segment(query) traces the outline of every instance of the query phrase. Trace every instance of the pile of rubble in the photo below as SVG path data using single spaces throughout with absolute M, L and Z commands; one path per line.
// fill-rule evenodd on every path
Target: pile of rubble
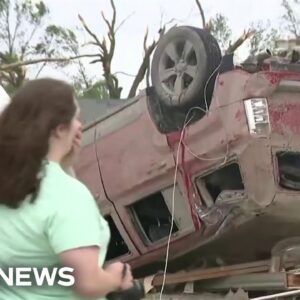
M 269 50 L 267 50 L 254 56 L 250 56 L 241 64 L 242 68 L 252 73 L 264 70 L 285 71 L 300 72 L 300 49 L 299 45 L 289 49 L 278 49 L 272 52 Z

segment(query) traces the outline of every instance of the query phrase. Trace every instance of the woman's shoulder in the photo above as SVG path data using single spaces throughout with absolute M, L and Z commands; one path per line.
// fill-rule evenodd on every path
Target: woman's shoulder
M 58 163 L 54 162 L 48 162 L 46 166 L 46 172 L 43 185 L 44 185 L 44 189 L 48 195 L 52 195 L 57 198 L 62 199 L 66 199 L 63 201 L 67 201 L 67 199 L 72 199 L 69 201 L 74 201 L 82 199 L 93 198 L 92 194 L 86 186 L 81 181 L 67 173 L 63 169 Z

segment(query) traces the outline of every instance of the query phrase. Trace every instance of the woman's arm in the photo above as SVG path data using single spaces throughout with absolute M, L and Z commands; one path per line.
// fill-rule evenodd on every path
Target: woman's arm
M 64 175 L 60 178 L 55 187 L 57 191 L 57 197 L 53 198 L 49 207 L 47 221 L 45 224 L 45 232 L 52 248 L 60 260 L 62 265 L 74 269 L 74 277 L 75 281 L 74 288 L 75 292 L 86 297 L 102 297 L 111 292 L 132 287 L 132 278 L 130 269 L 123 280 L 123 273 L 124 264 L 120 263 L 113 264 L 105 268 L 99 267 L 100 251 L 103 251 L 103 256 L 107 250 L 109 233 L 109 226 L 104 220 L 92 195 L 84 185 L 77 180 Z
M 75 278 L 74 289 L 77 294 L 84 297 L 105 297 L 108 293 L 122 289 L 131 288 L 133 279 L 130 271 L 127 267 L 127 272 L 123 279 L 123 272 L 124 264 L 120 263 L 115 263 L 109 266 L 105 269 L 98 267 L 99 247 L 84 247 L 82 248 L 74 249 L 66 251 L 60 254 L 60 257 L 63 265 L 75 269 L 73 274 Z

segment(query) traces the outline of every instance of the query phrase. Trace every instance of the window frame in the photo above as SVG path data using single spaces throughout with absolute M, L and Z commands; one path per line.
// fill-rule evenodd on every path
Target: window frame
M 291 195 L 298 195 L 300 192 L 300 191 L 289 189 L 282 187 L 280 183 L 280 180 L 279 163 L 277 158 L 277 154 L 280 152 L 291 152 L 295 153 L 295 152 L 300 154 L 300 148 L 293 147 L 293 149 L 288 149 L 285 147 L 272 147 L 272 158 L 274 174 L 274 180 L 276 189 L 278 192 L 285 193 Z
M 203 172 L 199 172 L 194 175 L 192 179 L 194 187 L 194 188 L 197 192 L 200 199 L 202 205 L 206 208 L 210 208 L 214 206 L 215 205 L 215 201 L 207 188 L 203 179 L 205 177 L 225 167 L 229 166 L 233 164 L 237 164 L 239 168 L 240 173 L 244 186 L 245 195 L 246 193 L 245 179 L 244 177 L 242 168 L 238 158 L 236 156 L 229 159 L 228 160 L 225 164 L 216 164 L 212 166 L 207 170 Z M 197 182 L 199 179 L 200 187 Z
M 110 216 L 115 224 L 119 232 L 119 233 L 126 244 L 129 250 L 129 253 L 107 260 L 109 263 L 117 261 L 126 261 L 131 260 L 138 257 L 139 256 L 139 252 L 132 240 L 132 239 L 128 234 L 123 225 L 118 214 L 113 207 L 109 205 L 110 206 L 102 207 L 101 211 L 103 218 Z
M 145 193 L 134 199 L 129 200 L 124 203 L 117 208 L 119 212 L 124 218 L 128 218 L 126 229 L 131 233 L 132 240 L 137 241 L 136 247 L 141 251 L 141 254 L 146 253 L 150 251 L 154 251 L 159 249 L 167 244 L 169 236 L 163 238 L 153 242 L 150 241 L 149 243 L 145 242 L 145 239 L 147 239 L 147 235 L 143 233 L 143 229 L 141 229 L 144 236 L 145 238 L 142 237 L 138 227 L 142 227 L 135 223 L 130 212 L 129 206 L 155 193 L 164 191 L 168 189 L 172 189 L 174 184 L 168 184 L 162 188 L 153 190 L 155 191 L 150 193 Z M 191 220 L 191 224 L 188 228 L 180 229 L 176 232 L 171 235 L 171 240 L 172 242 L 180 239 L 196 231 L 193 223 Z M 180 184 L 177 182 L 176 186 L 182 196 L 184 202 L 186 207 L 187 213 L 192 221 L 192 217 L 190 214 L 189 205 L 185 194 L 180 187 Z M 172 216 L 171 212 L 171 208 L 169 208 L 170 215 Z M 176 219 L 174 216 L 174 221 Z

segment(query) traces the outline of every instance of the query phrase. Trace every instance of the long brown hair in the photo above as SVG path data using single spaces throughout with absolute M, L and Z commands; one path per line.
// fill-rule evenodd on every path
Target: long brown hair
M 49 140 L 51 133 L 58 125 L 62 124 L 69 125 L 76 111 L 73 89 L 70 85 L 62 81 L 46 78 L 29 81 L 16 92 L 12 97 L 11 102 L 2 113 L 0 116 L 0 203 L 8 206 L 12 208 L 17 208 L 26 197 L 30 196 L 32 201 L 34 201 L 38 193 L 41 180 L 41 173 L 43 169 L 42 163 L 46 158 L 49 146 Z

